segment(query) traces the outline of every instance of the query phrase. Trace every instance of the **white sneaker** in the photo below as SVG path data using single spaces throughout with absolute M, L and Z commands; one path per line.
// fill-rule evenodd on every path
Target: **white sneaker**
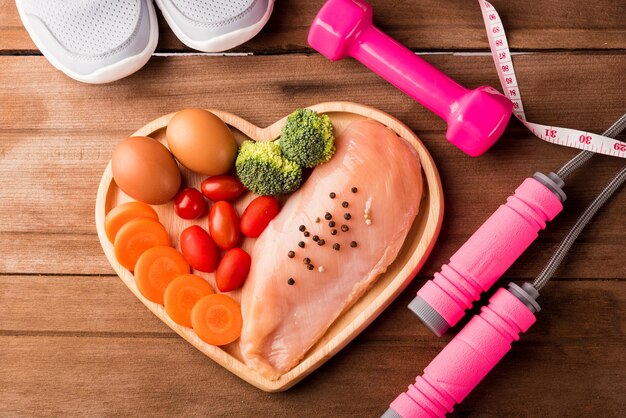
M 167 22 L 177 37 L 185 44 L 194 49 L 206 52 L 220 52 L 237 46 L 247 41 L 259 33 L 268 20 L 272 12 L 274 0 L 155 0 Z
M 114 81 L 129 75 L 142 68 L 151 56 L 157 45 L 158 30 L 155 10 L 151 0 L 16 0 L 17 7 L 23 23 L 35 44 L 52 65 L 73 79 L 88 83 L 104 83 Z

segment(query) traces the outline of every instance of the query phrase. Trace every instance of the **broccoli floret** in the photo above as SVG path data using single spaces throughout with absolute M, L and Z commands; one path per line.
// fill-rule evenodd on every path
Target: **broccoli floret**
M 281 152 L 280 146 L 275 142 L 261 142 L 245 141 L 241 146 L 235 163 L 237 174 L 242 183 L 250 190 L 260 195 L 274 195 L 290 193 L 300 186 L 302 179 L 302 170 L 300 166 L 284 157 Z
M 283 154 L 289 159 L 304 167 L 313 167 L 329 160 L 334 154 L 336 150 L 334 140 L 332 124 L 330 118 L 326 115 L 319 115 L 314 111 L 307 109 L 298 109 L 291 114 L 287 119 L 286 123 L 282 130 L 280 140 L 280 144 Z

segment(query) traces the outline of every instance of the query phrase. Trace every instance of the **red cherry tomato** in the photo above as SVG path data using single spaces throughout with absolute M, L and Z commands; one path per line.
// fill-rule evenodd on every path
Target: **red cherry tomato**
M 224 175 L 220 175 L 218 176 L 213 176 L 206 179 L 201 183 L 201 191 L 207 198 L 213 201 L 233 201 L 245 191 L 245 188 L 241 182 L 235 177 Z
M 204 229 L 197 225 L 193 225 L 182 231 L 180 238 L 180 243 L 181 251 L 185 259 L 194 269 L 205 272 L 214 272 L 218 259 L 218 251 L 212 238 Z
M 254 238 L 259 237 L 271 220 L 276 217 L 279 211 L 279 204 L 276 198 L 272 196 L 259 196 L 248 204 L 241 217 L 240 228 L 241 230 L 246 236 Z
M 174 202 L 175 211 L 179 217 L 190 220 L 195 219 L 205 214 L 207 210 L 207 204 L 201 192 L 194 188 L 185 188 L 176 195 Z
M 209 215 L 209 231 L 214 241 L 219 248 L 223 250 L 227 250 L 234 247 L 237 243 L 239 239 L 239 219 L 233 206 L 229 202 L 223 201 L 219 201 L 212 206 Z
M 217 268 L 216 277 L 216 282 L 218 289 L 222 292 L 226 292 L 234 290 L 242 286 L 249 273 L 251 262 L 251 258 L 249 254 L 240 248 L 234 248 L 227 251 L 224 255 Z

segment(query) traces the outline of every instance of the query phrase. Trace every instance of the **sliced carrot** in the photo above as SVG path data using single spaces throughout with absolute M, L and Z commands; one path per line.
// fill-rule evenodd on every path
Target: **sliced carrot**
M 131 201 L 119 205 L 114 208 L 106 215 L 104 224 L 107 237 L 113 243 L 116 235 L 120 228 L 130 220 L 138 218 L 146 218 L 158 221 L 158 216 L 155 210 L 149 205 L 145 203 L 136 201 Z
M 187 327 L 191 327 L 191 311 L 196 302 L 205 296 L 215 293 L 209 283 L 201 277 L 193 274 L 185 274 L 175 278 L 166 288 L 164 295 L 164 302 L 165 310 L 173 321 L 180 325 Z
M 210 344 L 219 346 L 228 344 L 238 339 L 241 333 L 242 325 L 242 320 L 241 309 L 238 303 L 228 296 L 224 294 L 213 294 L 204 297 L 197 302 L 192 309 L 191 318 L 192 325 L 194 330 L 200 339 Z
M 177 277 L 190 272 L 190 267 L 182 255 L 174 248 L 167 246 L 158 246 L 147 249 L 137 260 L 134 273 L 136 282 L 139 289 L 143 296 L 156 303 L 164 304 L 164 293 L 167 286 Z
M 158 246 L 170 246 L 171 242 L 168 234 L 164 227 L 159 222 L 149 219 L 138 218 L 128 222 L 117 232 L 114 244 L 114 250 L 116 258 L 123 267 L 131 271 L 134 270 L 137 261 L 143 252 L 150 248 Z

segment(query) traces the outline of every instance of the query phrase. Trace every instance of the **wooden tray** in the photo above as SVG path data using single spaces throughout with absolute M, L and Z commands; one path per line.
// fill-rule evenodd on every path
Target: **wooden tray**
M 136 286 L 133 275 L 119 264 L 115 258 L 112 244 L 108 241 L 104 229 L 104 219 L 107 212 L 120 203 L 132 200 L 120 190 L 112 179 L 111 164 L 109 163 L 102 177 L 97 194 L 95 213 L 97 230 L 101 245 L 109 261 L 121 279 L 140 301 L 168 326 L 203 353 L 230 371 L 251 384 L 267 392 L 283 391 L 291 387 L 324 363 L 345 346 L 379 315 L 405 288 L 417 273 L 432 249 L 439 232 L 443 215 L 443 195 L 439 175 L 431 156 L 416 135 L 402 123 L 384 112 L 362 105 L 346 102 L 328 102 L 309 107 L 317 112 L 329 114 L 337 136 L 353 121 L 368 118 L 379 121 L 393 130 L 415 148 L 419 155 L 423 172 L 424 190 L 419 212 L 400 252 L 385 274 L 381 275 L 367 293 L 335 321 L 324 336 L 309 351 L 300 364 L 273 382 L 247 367 L 243 361 L 237 342 L 223 347 L 217 347 L 205 343 L 198 338 L 192 329 L 180 326 L 170 319 L 161 305 L 152 302 L 143 297 Z M 278 137 L 286 117 L 265 128 L 260 128 L 235 115 L 217 110 L 211 110 L 230 126 L 238 143 L 249 138 L 259 141 L 269 141 Z M 154 206 L 160 220 L 169 232 L 174 246 L 178 246 L 178 238 L 181 231 L 193 223 L 207 227 L 207 216 L 194 221 L 182 220 L 174 214 L 173 205 L 169 204 Z M 165 128 L 173 113 L 152 121 L 132 135 L 153 137 L 166 145 Z M 180 167 L 186 185 L 197 187 L 205 177 Z M 234 204 L 240 214 L 253 196 L 246 196 Z M 214 274 L 194 272 L 206 278 L 215 286 Z M 250 250 L 254 241 L 246 238 L 243 249 Z M 230 294 L 239 300 L 239 291 Z

